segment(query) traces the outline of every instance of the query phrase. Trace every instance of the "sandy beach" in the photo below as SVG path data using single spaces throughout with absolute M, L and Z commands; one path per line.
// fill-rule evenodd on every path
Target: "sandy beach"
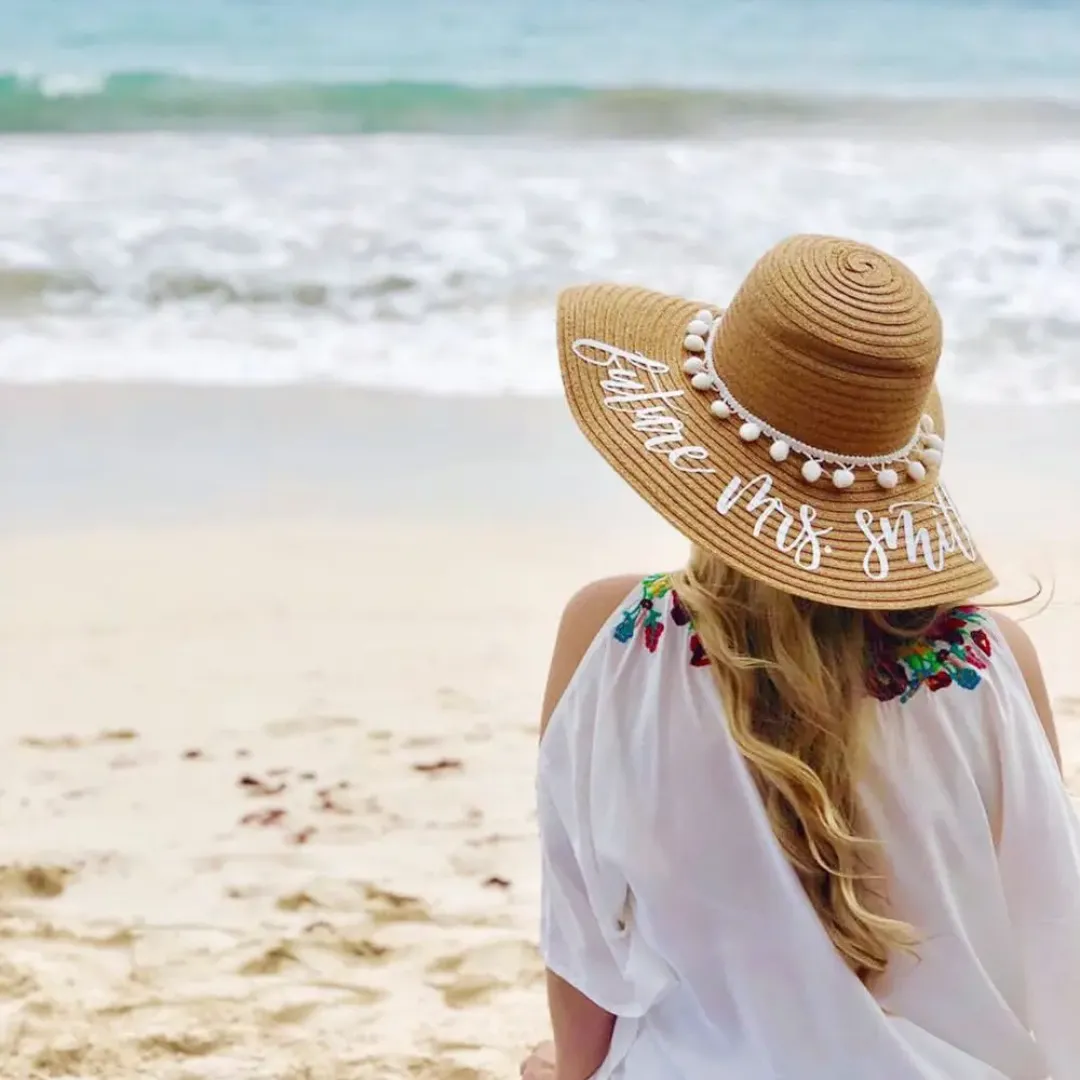
M 514 1076 L 524 1048 L 545 1034 L 546 1016 L 536 938 L 538 883 L 532 789 L 538 703 L 556 620 L 568 594 L 597 574 L 664 568 L 680 560 L 683 543 L 605 472 L 554 401 L 447 401 L 312 388 L 259 392 L 68 388 L 0 389 L 0 656 L 0 1075 L 6 1080 L 49 1077 L 265 1080 L 486 1080 Z M 1069 415 L 982 409 L 955 418 L 951 484 L 983 546 L 1003 566 L 1003 592 L 1022 596 L 1034 572 L 1056 583 L 1048 608 L 1028 625 L 1043 654 L 1071 772 L 1080 765 L 1080 671 L 1074 657 L 1080 618 L 1074 508 L 1060 497 L 1061 433 L 1079 430 Z
M 761 254 L 796 232 L 851 237 L 900 257 L 931 291 L 945 327 L 938 383 L 947 409 L 945 482 L 1010 601 L 1043 595 L 1019 606 L 1042 657 L 1073 790 L 1080 796 L 1080 309 L 1080 4 L 938 0 L 627 4 L 625 0 L 351 3 L 342 0 L 0 1 L 0 1080 L 515 1080 L 525 1050 L 549 1034 L 541 961 L 534 780 L 540 700 L 558 619 L 568 597 L 594 577 L 673 569 L 687 547 L 589 448 L 563 405 L 553 326 L 558 290 L 586 282 L 619 282 L 726 305 Z M 872 278 L 863 296 L 890 324 L 903 322 L 901 295 Z

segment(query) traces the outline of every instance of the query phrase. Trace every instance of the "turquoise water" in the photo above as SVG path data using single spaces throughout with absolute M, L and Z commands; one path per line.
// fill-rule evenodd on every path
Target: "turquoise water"
M 978 83 L 1076 84 L 1080 16 L 1072 0 L 655 0 L 310 0 L 97 0 L 6 0 L 0 12 L 0 67 L 56 74 L 149 71 L 274 78 L 479 82 L 487 84 L 568 82 L 585 85 L 803 86 L 820 81 L 867 87 L 888 83 L 903 87 L 914 81 L 950 86 Z
M 537 84 L 480 88 L 456 83 L 247 82 L 152 74 L 119 74 L 100 79 L 0 77 L 0 133 L 78 133 L 170 130 L 175 131 L 345 134 L 418 133 L 473 134 L 553 134 L 583 137 L 709 136 L 744 130 L 870 126 L 894 128 L 994 129 L 1080 131 L 1080 99 L 952 97 L 870 96 L 812 91 L 674 89 L 653 87 L 602 88 Z
M 0 381 L 137 380 L 247 384 L 326 380 L 454 394 L 556 393 L 550 338 L 553 295 L 563 284 L 592 279 L 631 281 L 723 303 L 763 248 L 792 231 L 835 232 L 879 244 L 906 259 L 933 289 L 947 320 L 946 392 L 972 398 L 1080 399 L 1080 2 L 1066 0 L 152 0 L 0 0 Z
M 868 99 L 933 95 L 940 98 L 1080 101 L 1080 4 L 1029 0 L 615 0 L 253 0 L 5 0 L 0 13 L 0 130 L 139 130 L 165 127 L 320 131 L 507 130 L 520 126 L 603 132 L 683 130 L 690 122 L 709 124 L 728 118 L 817 115 L 813 101 L 834 94 Z M 622 95 L 588 93 L 599 88 L 622 90 Z

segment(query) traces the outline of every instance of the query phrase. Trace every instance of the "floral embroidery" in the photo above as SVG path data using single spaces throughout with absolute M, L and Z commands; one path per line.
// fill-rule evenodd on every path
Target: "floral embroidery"
M 954 609 L 946 613 L 931 628 L 924 639 L 899 643 L 884 636 L 871 638 L 870 663 L 868 667 L 868 689 L 877 700 L 888 701 L 898 698 L 902 704 L 911 699 L 924 683 L 933 692 L 952 685 L 971 690 L 979 685 L 992 653 L 991 642 L 985 628 L 987 619 L 977 607 L 969 606 Z
M 899 699 L 902 704 L 911 699 L 924 684 L 933 692 L 954 685 L 970 690 L 979 686 L 992 654 L 991 640 L 986 630 L 986 618 L 976 606 L 957 607 L 944 614 L 921 639 L 903 642 L 878 633 L 871 637 L 867 671 L 867 687 L 872 696 L 881 701 Z M 672 587 L 669 574 L 657 574 L 644 579 L 641 586 L 641 597 L 635 605 L 623 611 L 614 631 L 614 638 L 623 644 L 631 642 L 639 632 L 646 651 L 655 653 L 666 628 L 659 602 L 671 594 L 668 616 L 675 626 L 688 629 L 689 663 L 696 667 L 708 666 L 710 661 L 688 611 Z
M 672 587 L 669 574 L 657 574 L 643 579 L 641 599 L 632 607 L 624 610 L 614 632 L 615 639 L 622 643 L 629 643 L 641 629 L 644 647 L 651 653 L 655 653 L 665 628 L 664 620 L 657 603 L 671 593 L 669 617 L 676 626 L 690 628 L 689 642 L 690 660 L 691 666 L 706 666 L 709 662 L 698 634 L 694 632 L 690 615 L 679 599 Z

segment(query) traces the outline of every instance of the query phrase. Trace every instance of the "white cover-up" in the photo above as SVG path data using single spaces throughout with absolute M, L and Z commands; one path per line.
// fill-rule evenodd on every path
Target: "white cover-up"
M 837 955 L 772 833 L 759 798 L 727 729 L 721 699 L 683 608 L 664 577 L 646 579 L 596 637 L 553 715 L 539 752 L 538 805 L 543 861 L 542 949 L 550 969 L 618 1018 L 610 1052 L 596 1077 L 639 1080 L 1080 1080 L 1080 828 L 1018 666 L 988 612 L 963 608 L 931 650 L 880 673 L 884 687 L 863 794 L 867 815 L 888 856 L 892 913 L 916 926 L 921 936 L 917 960 L 899 954 L 871 994 Z

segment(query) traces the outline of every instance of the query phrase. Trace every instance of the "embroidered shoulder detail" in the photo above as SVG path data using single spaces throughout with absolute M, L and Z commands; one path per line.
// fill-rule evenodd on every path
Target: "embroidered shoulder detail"
M 992 651 L 991 640 L 986 631 L 986 617 L 976 606 L 965 606 L 948 611 L 934 624 L 923 639 L 898 644 L 883 637 L 872 638 L 867 688 L 880 702 L 899 698 L 901 704 L 911 699 L 924 684 L 933 692 L 954 685 L 970 690 L 980 685 L 983 672 L 988 669 Z
M 944 614 L 921 639 L 899 643 L 882 635 L 872 636 L 867 669 L 867 686 L 871 695 L 878 700 L 908 702 L 924 684 L 933 692 L 954 685 L 970 690 L 978 686 L 991 661 L 992 645 L 986 629 L 987 618 L 977 606 L 957 607 Z M 638 637 L 649 653 L 656 652 L 668 621 L 688 634 L 688 662 L 695 667 L 709 666 L 710 662 L 687 609 L 681 602 L 668 574 L 656 574 L 642 580 L 639 600 L 632 606 L 624 609 L 614 631 L 614 639 L 626 645 Z M 663 602 L 670 595 L 665 618 Z
M 624 610 L 614 632 L 615 640 L 625 644 L 640 636 L 646 650 L 651 653 L 655 653 L 665 628 L 665 621 L 661 603 L 670 593 L 671 597 L 667 613 L 670 620 L 676 627 L 688 629 L 689 662 L 693 666 L 707 666 L 709 662 L 698 635 L 694 630 L 690 615 L 673 588 L 669 574 L 657 574 L 645 578 L 641 585 L 641 594 L 636 604 Z

